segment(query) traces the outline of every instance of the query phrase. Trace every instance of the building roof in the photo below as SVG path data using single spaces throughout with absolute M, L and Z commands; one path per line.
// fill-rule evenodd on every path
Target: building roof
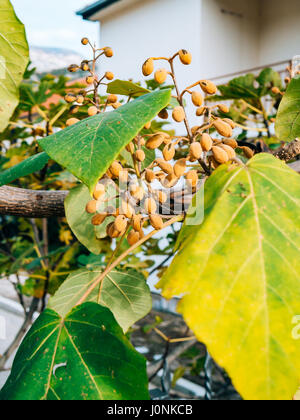
M 96 13 L 104 9 L 117 2 L 122 1 L 120 0 L 99 0 L 84 8 L 75 13 L 78 14 L 76 15 L 82 16 L 83 19 L 88 20 Z

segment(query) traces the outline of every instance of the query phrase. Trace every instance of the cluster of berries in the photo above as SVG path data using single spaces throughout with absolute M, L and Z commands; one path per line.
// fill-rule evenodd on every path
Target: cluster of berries
M 94 226 L 99 226 L 109 217 L 113 216 L 114 220 L 107 225 L 107 235 L 112 238 L 127 237 L 129 244 L 134 245 L 144 237 L 144 228 L 149 225 L 159 232 L 164 226 L 164 218 L 170 218 L 174 216 L 170 208 L 170 199 L 173 188 L 177 185 L 181 188 L 184 183 L 184 192 L 190 195 L 194 195 L 198 188 L 200 180 L 210 175 L 214 169 L 225 163 L 237 161 L 237 150 L 241 148 L 245 156 L 250 159 L 253 155 L 253 151 L 248 147 L 240 147 L 237 141 L 233 139 L 233 131 L 236 126 L 232 119 L 219 116 L 229 113 L 229 108 L 223 104 L 206 106 L 206 97 L 217 93 L 217 86 L 211 80 L 201 80 L 186 88 L 183 92 L 179 91 L 174 70 L 173 61 L 177 56 L 184 65 L 192 64 L 192 55 L 187 50 L 181 50 L 170 58 L 150 58 L 143 64 L 142 71 L 145 76 L 150 76 L 154 71 L 154 78 L 158 84 L 164 84 L 169 75 L 174 82 L 178 104 L 172 111 L 172 117 L 174 121 L 179 123 L 184 122 L 187 130 L 185 135 L 171 135 L 165 132 L 159 132 L 146 134 L 151 128 L 151 122 L 146 124 L 144 132 L 136 137 L 126 148 L 132 157 L 133 167 L 129 167 L 122 161 L 114 161 L 96 187 L 91 201 L 86 205 L 86 210 L 89 214 L 93 214 L 92 222 Z M 184 103 L 184 97 L 189 93 L 192 103 L 196 108 L 196 116 L 203 119 L 202 124 L 194 127 L 190 128 Z M 105 207 L 105 203 L 111 199 L 107 196 L 107 181 L 112 182 L 116 185 L 116 195 L 117 205 Z M 155 72 L 154 65 L 155 60 L 166 60 L 170 65 L 170 72 L 162 68 Z M 145 165 L 147 151 L 155 152 L 155 158 L 149 165 Z M 169 119 L 169 112 L 166 108 L 159 112 L 158 117 L 164 119 Z M 117 98 L 110 95 L 107 100 L 112 104 L 117 103 Z

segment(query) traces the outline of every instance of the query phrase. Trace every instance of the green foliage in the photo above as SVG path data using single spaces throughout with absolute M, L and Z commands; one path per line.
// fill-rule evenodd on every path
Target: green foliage
M 27 69 L 20 87 L 20 103 L 1 130 L 0 186 L 12 182 L 22 188 L 70 191 L 65 202 L 66 218 L 35 220 L 0 216 L 0 272 L 2 277 L 16 276 L 15 288 L 22 303 L 25 295 L 39 299 L 42 313 L 26 337 L 17 354 L 10 377 L 0 394 L 2 400 L 50 400 L 149 399 L 145 360 L 133 348 L 124 334 L 130 335 L 133 326 L 151 310 L 151 295 L 146 279 L 158 255 L 165 261 L 153 270 L 162 280 L 160 284 L 166 297 L 183 296 L 179 308 L 190 327 L 220 365 L 226 369 L 243 397 L 250 399 L 291 399 L 299 384 L 299 341 L 291 339 L 292 317 L 300 313 L 299 262 L 300 237 L 299 200 L 299 176 L 269 154 L 260 154 L 247 163 L 244 146 L 249 146 L 258 152 L 276 149 L 280 142 L 273 134 L 273 124 L 284 89 L 279 73 L 266 68 L 257 77 L 251 74 L 237 78 L 219 87 L 221 94 L 206 100 L 232 100 L 228 114 L 225 108 L 214 106 L 205 113 L 213 126 L 214 118 L 232 118 L 241 130 L 236 137 L 239 142 L 236 152 L 240 160 L 220 167 L 208 177 L 198 195 L 205 194 L 205 218 L 202 224 L 190 224 L 195 208 L 181 215 L 185 222 L 180 234 L 176 225 L 161 238 L 156 235 L 133 250 L 122 231 L 116 240 L 107 235 L 107 225 L 116 219 L 108 216 L 102 225 L 95 227 L 85 208 L 99 179 L 106 184 L 106 192 L 98 202 L 97 212 L 101 214 L 110 204 L 118 210 L 126 192 L 116 186 L 117 176 L 113 171 L 104 175 L 113 161 L 118 159 L 128 171 L 131 182 L 144 184 L 144 169 L 156 167 L 155 159 L 170 140 L 176 143 L 176 159 L 188 157 L 187 136 L 178 137 L 173 130 L 165 131 L 166 121 L 154 120 L 160 110 L 186 104 L 180 97 L 171 97 L 171 86 L 148 79 L 145 88 L 129 81 L 116 80 L 108 85 L 104 96 L 100 96 L 101 81 L 92 85 L 89 92 L 79 83 L 73 83 L 65 76 L 45 75 L 38 80 L 33 69 Z M 281 104 L 277 121 L 277 135 L 288 142 L 298 135 L 299 78 L 290 83 Z M 124 147 L 132 140 L 136 149 L 142 138 L 161 131 L 168 132 L 172 138 L 166 139 L 157 152 L 143 147 L 146 157 L 144 162 L 136 163 Z M 196 347 L 184 353 L 173 378 L 173 385 L 187 373 L 198 376 L 204 368 L 204 353 Z M 209 174 L 212 162 L 209 154 L 203 156 L 208 168 L 195 159 L 187 159 L 200 178 Z M 128 104 L 108 104 L 107 95 L 111 93 L 128 97 Z M 162 320 L 158 315 L 151 325 L 145 324 L 142 332 L 156 331 Z M 145 229 L 137 233 L 139 238 L 148 233 L 149 217 L 141 212 Z M 97 107 L 98 115 L 87 119 L 90 104 Z M 175 207 L 181 198 L 178 190 L 172 196 L 171 205 Z M 71 116 L 80 120 L 76 125 L 65 128 Z M 254 125 L 260 138 L 249 138 Z M 23 65 L 28 61 L 27 50 L 24 43 Z M 126 222 L 126 233 L 133 223 L 129 215 Z M 67 103 L 66 93 L 71 93 L 72 104 Z M 156 192 L 147 184 L 148 196 Z M 114 112 L 105 112 L 111 105 L 117 108 Z M 270 103 L 269 110 L 264 107 L 266 97 Z M 170 268 L 166 266 L 178 250 Z M 221 138 L 212 126 L 211 133 Z M 139 197 L 135 204 L 144 204 Z M 44 310 L 50 294 L 48 309 Z M 87 73 L 78 72 L 76 77 Z
M 282 84 L 280 76 L 277 72 L 270 68 L 267 68 L 262 71 L 257 78 L 254 74 L 249 74 L 232 79 L 228 84 L 217 86 L 222 95 L 220 96 L 213 96 L 208 99 L 214 101 L 219 99 L 226 100 L 243 99 L 250 100 L 255 102 L 264 96 L 268 94 L 272 94 L 271 90 L 273 86 L 274 87 L 282 88 Z
M 109 82 L 107 89 L 107 93 L 120 95 L 127 96 L 134 98 L 136 98 L 144 95 L 151 92 L 149 91 L 151 90 L 146 89 L 139 85 L 131 82 L 129 81 L 125 81 L 117 79 L 110 83 Z
M 145 359 L 137 353 L 122 332 L 108 309 L 93 303 L 86 303 L 74 309 L 65 317 L 60 317 L 55 311 L 48 309 L 39 317 L 27 335 L 16 356 L 10 377 L 0 394 L 0 400 L 145 400 L 149 398 L 147 387 L 146 366 Z
M 187 323 L 199 339 L 204 341 L 215 360 L 227 370 L 239 392 L 247 399 L 291 399 L 299 384 L 299 360 L 300 342 L 292 338 L 290 326 L 294 315 L 300 313 L 300 290 L 298 273 L 300 269 L 300 229 L 299 205 L 300 180 L 298 174 L 270 155 L 260 154 L 241 167 L 224 165 L 213 174 L 205 184 L 205 221 L 199 226 L 190 226 L 188 217 L 182 232 L 180 250 L 160 284 L 165 297 L 184 295 L 179 307 Z
M 23 24 L 19 21 L 9 0 L 0 0 L 0 19 L 1 23 L 0 36 L 0 49 L 1 53 L 0 64 L 0 77 L 1 81 L 0 88 L 0 131 L 2 131 L 7 127 L 9 120 L 18 104 L 19 96 L 19 86 L 22 80 L 24 72 L 29 60 L 29 54 L 27 41 Z
M 35 172 L 39 171 L 45 167 L 49 160 L 49 156 L 43 152 L 42 153 L 36 154 L 14 166 L 0 173 L 0 187 L 8 184 L 14 181 L 19 178 L 29 175 Z
M 83 184 L 71 190 L 65 201 L 66 216 L 70 227 L 76 237 L 90 252 L 97 255 L 101 254 L 103 247 L 102 238 L 106 236 L 106 226 L 113 220 L 110 216 L 104 223 L 99 227 L 93 226 L 91 222 L 93 217 L 93 215 L 88 214 L 85 209 L 87 204 L 91 199 L 91 197 L 88 188 Z
M 133 269 L 121 271 L 113 271 L 108 274 L 96 289 L 92 292 L 87 301 L 94 302 L 109 308 L 117 321 L 126 333 L 130 327 L 149 313 L 152 306 L 152 301 L 149 287 L 147 286 L 145 277 L 140 273 Z M 53 298 L 49 301 L 49 308 L 53 309 L 63 317 L 71 310 L 102 272 L 102 270 L 94 268 L 93 270 L 89 270 L 83 269 L 75 272 L 66 280 Z
M 41 146 L 51 158 L 65 167 L 88 186 L 91 192 L 94 190 L 95 186 L 99 179 L 106 171 L 114 160 L 125 146 L 136 136 L 146 123 L 153 119 L 161 109 L 168 105 L 171 95 L 170 90 L 163 90 L 145 95 L 131 102 L 112 112 L 98 115 L 80 122 L 58 133 L 39 141 Z
M 300 136 L 300 115 L 299 111 L 300 105 L 300 77 L 292 79 L 282 100 L 280 104 L 276 121 L 276 134 L 279 139 L 287 142 L 295 140 L 296 138 Z

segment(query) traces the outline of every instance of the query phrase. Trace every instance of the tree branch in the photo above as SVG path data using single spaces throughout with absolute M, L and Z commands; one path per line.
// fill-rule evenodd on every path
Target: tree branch
M 64 217 L 65 213 L 64 206 L 64 201 L 69 191 L 40 191 L 28 190 L 12 187 L 4 186 L 0 188 L 0 215 L 9 215 L 32 218 Z M 274 156 L 287 162 L 300 155 L 300 140 L 296 139 L 274 154 Z M 300 172 L 300 162 L 296 162 L 289 165 L 293 170 Z
M 32 218 L 38 218 L 61 217 L 65 216 L 64 201 L 69 191 L 40 191 L 28 190 L 4 186 L 0 188 L 0 214 L 5 215 L 9 215 Z

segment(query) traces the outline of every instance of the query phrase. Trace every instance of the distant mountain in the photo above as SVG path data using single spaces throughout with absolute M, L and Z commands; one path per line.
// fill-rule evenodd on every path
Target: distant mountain
M 64 49 L 52 47 L 37 47 L 35 46 L 30 48 L 30 55 L 33 66 L 37 68 L 37 73 L 46 73 L 55 72 L 63 73 L 69 65 L 74 64 L 78 64 L 82 61 L 82 57 L 77 53 L 71 50 Z

